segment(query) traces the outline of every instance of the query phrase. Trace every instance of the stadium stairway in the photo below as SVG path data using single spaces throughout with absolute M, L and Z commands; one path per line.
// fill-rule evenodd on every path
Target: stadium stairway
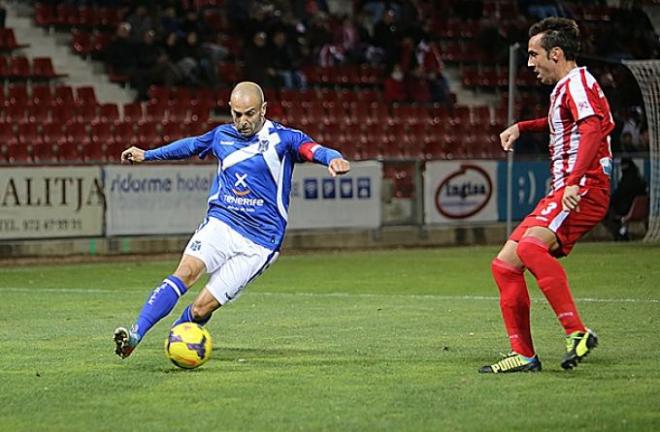
M 95 71 L 95 66 L 93 62 L 84 60 L 72 53 L 67 40 L 61 40 L 65 37 L 69 38 L 70 34 L 45 33 L 43 29 L 33 23 L 31 7 L 23 3 L 7 2 L 7 27 L 13 28 L 17 38 L 22 43 L 29 44 L 29 47 L 21 50 L 22 54 L 30 58 L 39 57 L 51 57 L 57 73 L 67 74 L 66 85 L 75 86 L 94 86 L 99 103 L 115 103 L 121 106 L 125 103 L 131 102 L 135 99 L 133 92 L 118 85 L 108 82 L 108 75 Z

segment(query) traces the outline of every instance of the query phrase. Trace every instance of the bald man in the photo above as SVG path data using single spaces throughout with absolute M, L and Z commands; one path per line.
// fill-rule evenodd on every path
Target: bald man
M 115 352 L 123 359 L 129 356 L 152 326 L 171 312 L 177 302 L 204 273 L 211 274 L 208 283 L 175 323 L 194 322 L 204 326 L 214 311 L 237 297 L 244 287 L 276 260 L 282 243 L 287 223 L 293 167 L 296 163 L 313 162 L 327 166 L 331 176 L 346 174 L 350 169 L 350 164 L 339 152 L 322 146 L 302 132 L 271 121 L 265 117 L 267 105 L 261 88 L 254 82 L 241 82 L 235 86 L 229 98 L 233 123 L 222 125 L 200 136 L 182 139 L 153 150 L 148 151 L 133 146 L 122 152 L 121 160 L 132 164 L 155 160 L 178 160 L 197 155 L 203 158 L 209 154 L 218 160 L 217 174 L 209 194 L 207 216 L 189 242 L 176 270 L 153 290 L 130 330 L 120 327 L 115 330 L 113 338 L 116 348 Z

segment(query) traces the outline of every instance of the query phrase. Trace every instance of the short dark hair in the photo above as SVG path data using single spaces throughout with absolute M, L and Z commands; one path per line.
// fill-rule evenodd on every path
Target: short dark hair
M 532 25 L 529 30 L 529 36 L 530 38 L 538 34 L 543 34 L 541 41 L 541 46 L 548 52 L 555 47 L 561 48 L 564 53 L 566 60 L 575 60 L 580 44 L 580 34 L 578 26 L 574 20 L 560 17 L 549 17 Z

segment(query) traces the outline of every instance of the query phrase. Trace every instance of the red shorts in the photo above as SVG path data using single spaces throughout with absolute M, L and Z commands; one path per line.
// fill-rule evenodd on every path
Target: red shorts
M 597 188 L 582 188 L 579 193 L 582 197 L 579 203 L 579 211 L 564 211 L 561 202 L 564 192 L 563 188 L 541 199 L 535 208 L 516 228 L 508 239 L 519 243 L 528 228 L 540 226 L 548 228 L 556 234 L 560 247 L 551 254 L 558 256 L 564 256 L 568 255 L 578 240 L 600 222 L 606 214 L 609 206 L 609 190 Z

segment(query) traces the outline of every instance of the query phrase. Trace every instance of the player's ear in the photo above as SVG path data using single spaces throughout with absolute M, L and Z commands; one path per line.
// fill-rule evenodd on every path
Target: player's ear
M 553 61 L 553 62 L 557 63 L 559 60 L 560 56 L 562 53 L 562 52 L 561 48 L 557 47 L 553 47 L 551 51 L 551 57 Z
M 262 104 L 261 109 L 261 113 L 264 117 L 265 116 L 267 108 L 267 103 L 265 100 Z

